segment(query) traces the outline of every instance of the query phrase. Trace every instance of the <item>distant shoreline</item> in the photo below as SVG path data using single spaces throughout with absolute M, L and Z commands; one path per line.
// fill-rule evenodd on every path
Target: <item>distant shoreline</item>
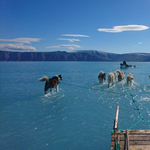
M 95 51 L 89 50 L 91 51 L 85 50 L 86 51 L 80 50 L 82 51 L 68 52 L 63 51 L 49 52 L 18 52 L 4 51 L 0 51 L 0 61 L 76 61 L 81 62 L 79 61 L 85 62 L 83 61 L 96 62 L 102 61 L 107 62 L 121 62 L 124 60 L 126 60 L 128 62 L 150 62 L 150 53 L 136 53 L 120 54 L 110 53 L 98 51 L 93 50 Z

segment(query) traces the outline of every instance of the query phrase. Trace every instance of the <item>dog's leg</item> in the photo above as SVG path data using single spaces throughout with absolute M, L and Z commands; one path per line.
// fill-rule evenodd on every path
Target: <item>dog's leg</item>
M 52 88 L 50 88 L 50 92 L 52 92 Z
M 129 84 L 131 87 L 131 80 L 129 80 Z
M 118 74 L 118 82 L 120 82 L 120 79 Z
M 132 86 L 133 80 L 131 79 L 130 85 Z
M 108 89 L 110 84 L 111 83 L 111 79 L 109 75 L 108 78 Z
M 103 79 L 102 78 L 100 83 L 103 83 Z
M 114 84 L 114 80 L 112 83 L 112 87 Z
M 108 89 L 111 83 L 111 81 L 108 81 Z
M 111 81 L 108 81 L 108 89 L 111 83 Z
M 99 83 L 101 83 L 101 78 L 99 78 Z
M 112 81 L 112 87 L 114 84 L 114 78 Z
M 58 85 L 56 85 L 56 92 L 58 92 Z
M 48 89 L 49 89 L 47 81 L 45 84 L 45 89 L 44 87 L 45 95 Z
M 127 77 L 127 84 L 129 84 L 129 81 Z

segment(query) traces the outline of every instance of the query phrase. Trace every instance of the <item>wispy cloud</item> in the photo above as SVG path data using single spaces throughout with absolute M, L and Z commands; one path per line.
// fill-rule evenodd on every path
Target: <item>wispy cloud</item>
M 33 42 L 38 42 L 42 39 L 38 38 L 16 38 L 14 39 L 0 39 L 1 42 L 5 42 L 5 44 L 0 44 L 0 50 L 10 50 L 8 51 L 13 50 L 23 50 L 36 51 L 36 48 L 32 46 L 27 46 L 23 44 L 31 44 Z M 6 42 L 9 42 L 7 45 Z
M 115 26 L 111 29 L 105 28 L 99 28 L 98 31 L 103 32 L 107 32 L 116 33 L 126 31 L 138 31 L 145 30 L 149 28 L 148 26 L 140 25 L 127 25 L 125 26 Z
M 90 37 L 86 35 L 74 34 L 64 34 L 61 36 L 65 36 L 76 37 Z
M 42 39 L 38 38 L 17 38 L 13 39 L 0 39 L 0 41 L 7 42 L 11 42 L 20 43 L 24 43 L 31 44 L 31 42 L 38 42 Z
M 36 48 L 31 46 L 24 46 L 24 45 L 20 43 L 18 44 L 0 44 L 0 50 L 23 50 L 36 51 Z
M 48 48 L 66 48 L 70 50 L 72 50 L 76 48 L 82 48 L 78 45 L 72 45 L 74 44 L 70 45 L 61 45 L 55 46 L 45 47 Z
M 140 44 L 142 44 L 142 42 L 137 43 Z
M 66 40 L 70 42 L 79 41 L 81 40 L 77 39 L 70 39 L 58 38 L 58 40 Z

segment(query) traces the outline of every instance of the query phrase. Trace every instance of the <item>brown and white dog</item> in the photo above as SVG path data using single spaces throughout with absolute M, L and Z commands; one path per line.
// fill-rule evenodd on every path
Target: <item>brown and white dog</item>
M 111 73 L 109 73 L 108 76 L 108 89 L 110 85 L 111 83 L 113 87 L 115 80 L 115 73 L 113 72 Z
M 119 83 L 120 81 L 124 80 L 125 77 L 125 73 L 120 71 L 121 70 L 118 70 L 115 72 L 119 73 L 118 75 L 118 79 Z
M 132 73 L 129 73 L 126 80 L 127 80 L 127 84 L 131 83 L 129 84 L 132 85 L 132 81 L 134 80 L 133 75 Z
M 99 79 L 99 83 L 103 83 L 106 79 L 106 73 L 105 73 L 102 71 L 100 71 L 98 78 Z
M 48 76 L 44 76 L 41 78 L 37 80 L 42 81 L 46 81 L 44 91 L 45 91 L 45 95 L 47 91 L 50 87 L 50 92 L 52 92 L 52 88 L 55 88 L 57 93 L 58 89 L 58 85 L 60 80 L 62 80 L 62 76 L 61 75 L 57 75 L 51 78 L 46 77 Z
M 115 77 L 115 81 L 117 78 L 117 73 L 115 72 L 113 72 Z

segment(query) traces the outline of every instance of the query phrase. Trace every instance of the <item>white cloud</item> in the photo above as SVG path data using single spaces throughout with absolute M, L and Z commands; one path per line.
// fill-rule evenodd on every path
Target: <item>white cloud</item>
M 101 28 L 98 29 L 98 31 L 103 32 L 107 32 L 116 33 L 126 31 L 138 31 L 145 30 L 149 28 L 148 26 L 140 25 L 127 25 L 125 26 L 114 26 L 113 29 Z
M 0 44 L 0 50 L 23 50 L 36 51 L 36 48 L 31 46 L 24 46 L 24 45 L 20 43 L 18 44 Z
M 86 35 L 74 34 L 64 34 L 61 36 L 65 36 L 76 37 L 90 37 Z
M 31 42 L 38 42 L 42 39 L 38 38 L 17 38 L 13 39 L 0 39 L 0 41 L 7 42 L 11 42 L 20 43 L 24 43 L 31 44 Z
M 10 42 L 14 44 L 9 44 L 11 43 L 7 44 L 0 44 L 0 50 L 23 50 L 36 51 L 36 48 L 31 46 L 26 46 L 22 44 L 31 44 L 31 42 L 38 42 L 42 39 L 38 38 L 16 38 L 14 39 L 0 39 L 1 42 Z M 18 43 L 16 44 L 13 43 Z
M 57 40 L 66 40 L 70 42 L 79 41 L 81 40 L 78 39 L 68 39 L 60 38 Z
M 142 42 L 137 43 L 140 44 L 142 44 Z
M 68 48 L 66 49 L 72 50 L 76 48 L 82 48 L 78 45 L 57 45 L 59 46 L 55 46 L 45 47 L 48 48 Z

